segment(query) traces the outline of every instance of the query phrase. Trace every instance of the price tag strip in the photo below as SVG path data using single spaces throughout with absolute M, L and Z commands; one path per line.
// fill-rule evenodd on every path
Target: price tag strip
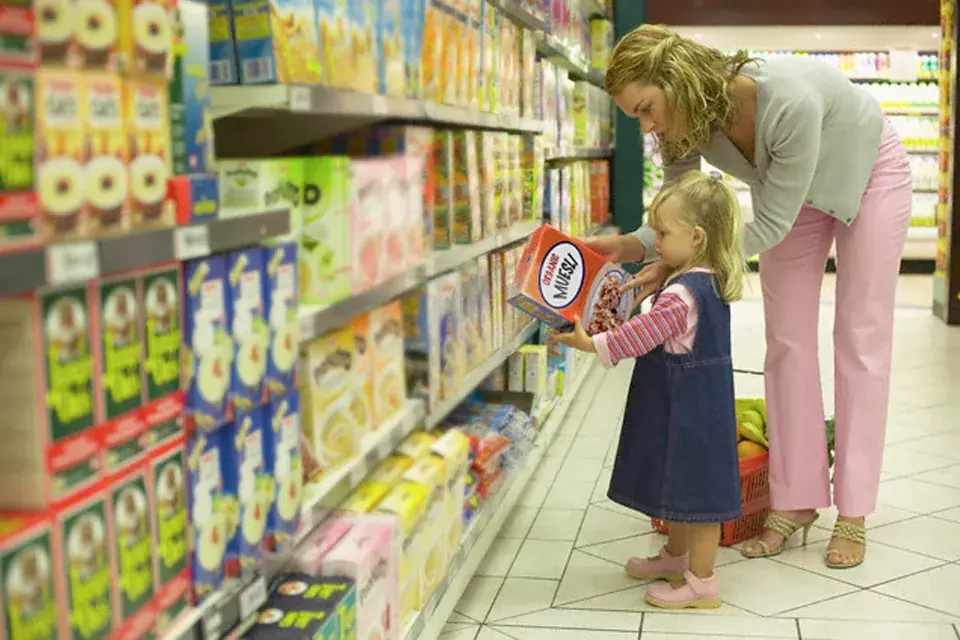
M 95 241 L 78 242 L 52 245 L 46 249 L 47 279 L 48 284 L 57 285 L 92 280 L 100 275 L 100 264 L 98 246 Z
M 210 248 L 209 229 L 208 225 L 192 225 L 175 229 L 174 234 L 174 255 L 177 261 L 182 261 L 189 260 L 209 255 L 211 252 Z

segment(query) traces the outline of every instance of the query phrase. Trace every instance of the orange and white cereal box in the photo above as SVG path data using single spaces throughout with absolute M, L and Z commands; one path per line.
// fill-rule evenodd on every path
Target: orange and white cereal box
M 557 329 L 567 329 L 579 316 L 588 335 L 609 330 L 628 319 L 633 308 L 634 296 L 631 292 L 619 293 L 619 287 L 628 279 L 628 273 L 619 265 L 606 261 L 602 256 L 588 248 L 579 240 L 562 233 L 549 225 L 543 225 L 531 235 L 516 270 L 513 291 L 508 301 L 515 307 Z

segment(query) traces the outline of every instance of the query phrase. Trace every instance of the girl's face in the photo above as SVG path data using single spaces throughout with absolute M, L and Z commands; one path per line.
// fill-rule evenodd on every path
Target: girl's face
M 635 82 L 624 88 L 618 95 L 614 96 L 615 103 L 627 117 L 639 119 L 641 129 L 644 134 L 653 133 L 660 137 L 665 136 L 671 124 L 667 111 L 666 95 L 659 87 Z
M 653 226 L 656 233 L 655 248 L 665 263 L 672 267 L 679 267 L 688 263 L 694 259 L 703 241 L 703 232 L 682 222 L 682 203 L 676 197 L 670 197 L 659 205 L 657 223 Z

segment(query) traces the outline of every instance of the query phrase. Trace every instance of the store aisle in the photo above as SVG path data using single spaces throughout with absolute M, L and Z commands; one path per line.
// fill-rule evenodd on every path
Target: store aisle
M 654 554 L 664 541 L 643 518 L 609 502 L 605 495 L 630 369 L 625 365 L 607 373 L 597 369 L 582 391 L 561 432 L 454 612 L 442 637 L 447 640 L 630 640 L 691 640 L 741 637 L 816 640 L 902 640 L 958 640 L 960 631 L 960 329 L 949 329 L 933 318 L 929 310 L 904 306 L 898 309 L 894 383 L 879 510 L 871 520 L 867 563 L 844 573 L 825 569 L 822 559 L 834 519 L 825 513 L 806 550 L 794 545 L 778 559 L 745 561 L 735 549 L 721 549 L 718 568 L 725 604 L 717 613 L 663 613 L 643 603 L 645 587 L 624 575 L 620 566 L 628 556 Z M 748 301 L 734 307 L 736 366 L 757 369 L 762 365 L 763 316 L 758 302 Z M 828 354 L 833 306 L 824 304 L 821 323 L 822 351 Z M 738 376 L 738 395 L 749 396 L 763 390 L 760 378 Z M 832 361 L 823 361 L 824 384 L 832 388 Z

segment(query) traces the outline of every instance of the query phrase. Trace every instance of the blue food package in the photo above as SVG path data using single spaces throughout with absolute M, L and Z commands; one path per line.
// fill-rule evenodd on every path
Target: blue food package
M 168 182 L 168 192 L 175 204 L 177 225 L 183 225 L 213 221 L 219 218 L 219 192 L 218 175 L 209 173 L 174 176 Z
M 238 84 L 238 75 L 233 28 L 232 11 L 229 0 L 209 0 L 207 4 L 208 8 L 209 44 L 209 81 L 212 86 L 233 85 Z
M 281 639 L 344 640 L 356 638 L 357 606 L 357 595 L 354 581 L 343 577 L 317 577 L 300 573 L 284 576 L 275 590 L 259 613 L 256 624 L 242 637 L 259 640 L 274 640 Z
M 269 333 L 269 349 L 265 381 L 267 393 L 270 398 L 281 398 L 297 385 L 298 341 L 298 303 L 297 246 L 293 242 L 262 248 L 264 305 Z
M 269 333 L 264 314 L 263 267 L 263 254 L 260 248 L 246 248 L 227 253 L 228 299 L 232 338 L 236 347 L 232 370 L 231 397 L 236 411 L 248 412 L 265 402 L 265 381 L 268 355 Z
M 231 0 L 240 83 L 245 85 L 262 84 L 318 84 L 321 76 L 317 15 L 313 0 Z
M 224 578 L 227 546 L 237 527 L 237 509 L 235 496 L 229 493 L 223 479 L 221 458 L 224 454 L 224 435 L 230 432 L 230 428 L 224 428 L 212 433 L 197 431 L 188 439 L 187 448 L 188 481 L 193 542 L 192 546 L 191 573 L 195 600 L 201 602 L 220 588 Z
M 300 398 L 299 390 L 293 389 L 284 396 L 273 400 L 267 406 L 267 417 L 269 428 L 264 431 L 265 456 L 268 473 L 272 476 L 275 492 L 268 520 L 268 545 L 274 549 L 282 549 L 292 542 L 299 527 L 303 493 L 303 462 L 301 450 Z
M 238 412 L 233 423 L 223 429 L 221 456 L 221 468 L 226 493 L 237 497 L 237 514 L 238 526 L 228 545 L 226 555 L 226 574 L 231 577 L 250 575 L 263 559 L 266 548 L 266 536 L 270 511 L 274 497 L 274 481 L 267 468 L 265 451 L 266 429 L 266 413 L 262 406 L 245 413 Z
M 207 5 L 196 0 L 180 0 L 174 11 L 176 26 L 174 30 L 175 41 L 172 48 L 173 72 L 169 88 L 173 171 L 175 175 L 207 172 L 212 165 L 213 153 L 212 121 L 210 110 L 209 74 L 210 70 L 210 45 Z
M 184 304 L 184 352 L 182 373 L 185 390 L 185 410 L 200 429 L 212 431 L 232 419 L 232 405 L 229 395 L 234 345 L 230 330 L 231 325 L 230 308 L 228 303 L 227 264 L 224 256 L 211 256 L 187 262 L 183 270 L 185 299 Z

